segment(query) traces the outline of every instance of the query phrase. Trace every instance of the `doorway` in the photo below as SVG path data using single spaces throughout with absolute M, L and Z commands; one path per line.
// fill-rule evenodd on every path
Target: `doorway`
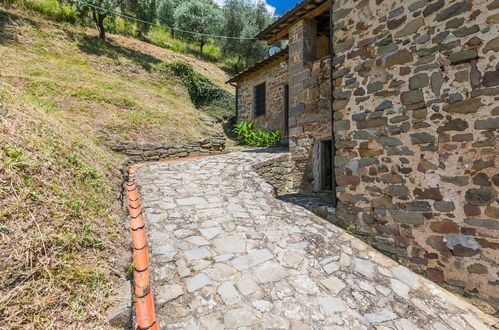
M 289 85 L 285 85 L 284 88 L 284 137 L 287 139 L 289 135 Z
M 332 144 L 332 140 L 322 140 L 320 146 L 320 189 L 323 191 L 333 191 L 333 163 Z

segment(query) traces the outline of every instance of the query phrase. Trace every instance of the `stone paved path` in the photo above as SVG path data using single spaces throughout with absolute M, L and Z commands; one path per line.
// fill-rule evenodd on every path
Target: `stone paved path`
M 231 154 L 170 163 L 154 163 L 139 169 L 137 177 L 148 228 L 153 268 L 153 285 L 159 324 L 162 329 L 392 329 L 489 329 L 495 326 L 496 319 L 486 315 L 464 301 L 399 265 L 337 227 L 322 220 L 303 208 L 273 198 L 273 188 L 252 171 L 260 164 L 279 155 L 265 152 L 240 152 Z

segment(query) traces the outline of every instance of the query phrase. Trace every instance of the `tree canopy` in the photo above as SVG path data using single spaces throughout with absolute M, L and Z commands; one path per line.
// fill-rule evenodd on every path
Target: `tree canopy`
M 83 3 L 79 2 L 76 3 L 76 7 L 77 11 L 82 18 L 90 13 L 90 15 L 94 21 L 99 31 L 99 36 L 102 40 L 106 40 L 106 33 L 105 28 L 104 21 L 109 15 L 109 11 L 116 11 L 122 4 L 124 0 L 87 0 L 86 2 L 91 5 L 96 7 L 91 7 Z M 97 9 L 102 8 L 103 10 Z
M 206 43 L 210 38 L 204 34 L 216 34 L 219 30 L 217 25 L 221 20 L 220 10 L 212 4 L 204 1 L 193 0 L 191 1 L 185 1 L 178 6 L 175 10 L 174 16 L 176 28 L 197 33 L 200 33 L 198 35 L 190 33 L 181 33 L 184 39 L 189 40 L 197 41 L 199 45 L 201 54 L 203 53 L 203 49 Z

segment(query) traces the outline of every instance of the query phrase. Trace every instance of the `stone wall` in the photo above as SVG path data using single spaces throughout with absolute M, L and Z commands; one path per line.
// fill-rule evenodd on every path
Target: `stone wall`
M 196 142 L 188 143 L 184 145 L 173 146 L 168 144 L 157 143 L 135 142 L 134 141 L 119 143 L 114 143 L 109 146 L 112 150 L 123 154 L 127 156 L 130 162 L 154 161 L 198 156 L 219 154 L 225 150 L 226 138 L 214 138 L 210 139 L 206 138 Z
M 280 61 L 276 60 L 254 73 L 245 77 L 238 83 L 239 93 L 238 121 L 250 121 L 254 122 L 256 128 L 266 132 L 277 130 L 284 132 L 285 128 L 284 108 L 285 88 L 288 79 L 287 68 L 287 61 Z M 263 116 L 255 117 L 254 108 L 254 87 L 265 82 L 267 95 L 266 100 L 266 114 Z
M 303 96 L 303 103 L 305 111 L 294 112 L 290 119 L 290 148 L 296 168 L 294 175 L 297 186 L 303 193 L 310 193 L 320 190 L 320 142 L 327 139 L 331 139 L 332 133 L 332 127 L 330 103 L 331 96 L 330 79 L 330 58 L 326 57 L 315 61 L 305 68 L 303 72 L 306 72 L 307 76 L 303 81 L 303 90 L 299 91 Z
M 376 247 L 411 265 L 414 269 L 458 292 L 486 299 L 497 309 L 499 305 L 499 217 L 498 190 L 499 66 L 499 0 L 410 0 L 336 0 L 334 9 L 335 87 L 334 114 L 337 150 L 335 163 L 340 204 L 337 211 L 337 220 L 344 225 L 355 224 L 357 232 Z
M 276 194 L 279 195 L 287 193 L 293 190 L 292 172 L 294 167 L 290 154 L 283 150 L 276 149 L 276 152 L 282 153 L 282 155 L 267 161 L 258 163 L 255 169 L 256 173 L 276 189 Z M 272 151 L 272 149 L 266 149 L 266 151 Z
M 325 139 L 331 139 L 332 128 L 330 104 L 331 100 L 330 73 L 330 56 L 316 60 L 317 34 L 315 21 L 302 20 L 290 29 L 289 38 L 289 64 L 290 114 L 289 126 L 290 138 L 290 149 L 296 168 L 294 175 L 294 181 L 296 185 L 304 194 L 319 190 L 320 178 L 319 172 L 320 160 L 319 154 L 320 142 Z

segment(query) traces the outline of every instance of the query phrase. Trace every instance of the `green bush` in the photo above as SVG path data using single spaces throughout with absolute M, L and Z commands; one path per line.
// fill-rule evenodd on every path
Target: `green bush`
M 182 61 L 176 61 L 167 65 L 182 82 L 188 90 L 191 100 L 196 107 L 204 111 L 208 114 L 219 119 L 228 119 L 234 115 L 235 103 L 235 96 L 229 92 L 215 85 L 207 78 L 196 72 L 190 64 Z
M 137 37 L 137 24 L 129 20 L 126 20 L 120 17 L 114 17 L 110 16 L 104 20 L 104 24 L 107 32 L 115 34 L 118 34 L 131 37 Z
M 255 130 L 253 122 L 248 122 L 244 121 L 234 125 L 233 131 L 239 144 L 247 146 L 267 147 L 276 144 L 280 141 L 280 131 L 278 130 L 268 133 L 259 130 Z

